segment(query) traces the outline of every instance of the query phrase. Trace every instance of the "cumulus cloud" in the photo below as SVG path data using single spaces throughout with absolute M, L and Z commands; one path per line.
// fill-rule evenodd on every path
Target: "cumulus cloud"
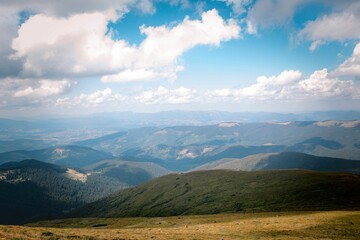
M 18 37 L 13 40 L 12 47 L 17 53 L 11 57 L 15 59 L 21 58 L 24 62 L 23 76 L 40 77 L 45 77 L 68 76 L 68 77 L 94 74 L 108 69 L 108 63 L 111 59 L 111 47 L 114 45 L 110 37 L 105 36 L 108 21 L 117 19 L 114 11 L 104 13 L 90 13 L 74 15 L 68 18 L 56 18 L 47 16 L 43 14 L 39 14 L 31 17 L 26 22 L 22 24 L 18 32 Z
M 134 92 L 126 94 L 115 93 L 109 88 L 102 90 L 96 91 L 92 93 L 85 94 L 85 93 L 79 95 L 71 98 L 69 97 L 59 98 L 55 100 L 54 105 L 58 107 L 72 108 L 75 107 L 95 107 L 104 105 L 108 106 L 129 105 L 135 105 L 140 104 L 153 105 L 176 104 L 184 104 L 194 102 L 198 98 L 197 91 L 189 88 L 181 87 L 173 89 L 169 89 L 162 86 L 160 86 L 156 89 L 151 89 L 145 90 L 139 93 L 134 93 Z
M 134 97 L 135 100 L 141 103 L 146 104 L 182 104 L 189 103 L 195 101 L 196 97 L 196 91 L 188 88 L 182 87 L 175 89 L 168 89 L 162 86 L 160 86 L 155 90 L 151 90 L 145 91 L 142 93 Z
M 116 106 L 166 105 L 188 104 L 223 103 L 240 102 L 248 100 L 257 101 L 313 101 L 331 99 L 360 99 L 360 86 L 350 80 L 341 80 L 330 75 L 327 69 L 316 71 L 308 77 L 304 77 L 300 71 L 296 70 L 287 70 L 282 72 L 276 76 L 259 76 L 254 84 L 243 88 L 227 88 L 212 90 L 197 90 L 184 87 L 174 88 L 168 88 L 161 86 L 155 89 L 149 89 L 138 92 L 129 92 L 125 94 L 115 93 L 109 88 L 91 93 L 79 95 L 71 98 L 67 97 L 57 99 L 55 105 L 59 107 L 64 107 L 71 108 L 80 106 L 81 107 L 107 106 L 111 107 Z
M 40 98 L 45 97 L 54 96 L 68 92 L 76 83 L 67 79 L 60 80 L 34 79 L 5 78 L 0 80 L 0 98 L 10 97 L 21 98 Z
M 37 15 L 41 14 L 45 16 L 56 18 L 70 17 L 77 14 L 101 12 L 116 11 L 117 17 L 120 18 L 125 14 L 135 8 L 144 13 L 155 13 L 155 2 L 166 2 L 171 5 L 179 5 L 183 7 L 189 6 L 191 4 L 186 0 L 123 0 L 104 0 L 100 1 L 96 0 L 87 0 L 85 5 L 83 0 L 65 0 L 61 1 L 53 0 L 49 0 L 45 1 L 41 0 L 33 0 L 29 1 L 17 0 L 2 0 L 0 6 L 0 43 L 1 41 L 0 50 L 0 77 L 18 76 L 23 66 L 21 59 L 9 58 L 8 56 L 14 54 L 14 49 L 11 48 L 11 42 L 17 35 L 17 31 L 20 23 L 27 20 L 26 17 L 21 19 L 20 14 L 25 13 L 30 15 Z M 79 66 L 74 66 L 74 69 L 78 69 L 79 71 L 86 70 Z M 48 31 L 52 31 L 57 28 L 45 29 Z M 56 49 L 52 49 L 56 52 Z
M 177 59 L 186 51 L 198 45 L 211 45 L 218 46 L 220 42 L 239 37 L 240 29 L 236 22 L 231 19 L 227 21 L 223 20 L 216 10 L 202 13 L 201 20 L 192 20 L 187 17 L 177 25 L 172 27 L 165 26 L 151 27 L 142 26 L 140 30 L 146 37 L 139 46 L 131 45 L 123 40 L 114 40 L 106 34 L 108 21 L 116 20 L 117 16 L 114 11 L 79 14 L 66 18 L 55 18 L 41 14 L 31 17 L 20 27 L 18 37 L 13 40 L 12 47 L 17 53 L 13 55 L 13 59 L 20 58 L 24 60 L 23 76 L 49 77 L 65 76 L 70 77 L 101 75 L 104 82 L 121 82 L 135 80 L 145 80 L 157 78 L 176 78 L 176 72 L 182 70 L 182 66 L 177 64 Z M 31 38 L 35 34 L 37 38 Z
M 335 13 L 328 15 L 323 16 L 313 21 L 308 22 L 303 29 L 299 32 L 298 37 L 301 39 L 306 39 L 314 42 L 309 49 L 314 50 L 322 43 L 329 41 L 343 41 L 351 39 L 360 39 L 360 12 L 353 12 L 349 10 L 339 13 Z
M 101 77 L 101 81 L 105 83 L 116 82 L 121 82 L 144 81 L 148 81 L 156 79 L 164 79 L 175 80 L 177 76 L 176 77 L 177 72 L 184 70 L 183 66 L 179 65 L 177 66 L 171 66 L 167 68 L 162 69 L 162 72 L 161 70 L 155 71 L 151 69 L 146 69 L 142 68 L 133 70 L 129 69 L 128 69 L 116 74 L 108 75 Z
M 292 22 L 297 10 L 303 6 L 311 4 L 322 4 L 330 9 L 330 13 L 323 15 L 312 21 L 307 22 L 304 28 L 299 31 L 298 35 L 298 39 L 302 40 L 303 39 L 313 41 L 313 43 L 310 47 L 310 50 L 314 50 L 319 46 L 327 41 L 342 41 L 350 39 L 358 39 L 360 34 L 359 30 L 360 10 L 360 5 L 359 1 L 355 0 L 340 1 L 334 0 L 294 0 L 290 1 L 280 0 L 258 0 L 249 8 L 246 19 L 247 31 L 250 34 L 256 34 L 259 28 L 266 28 L 278 26 L 284 26 L 288 25 Z
M 33 0 L 29 1 L 17 0 L 1 0 L 1 8 L 8 10 L 20 12 L 21 11 L 28 11 L 34 13 L 44 13 L 48 15 L 55 16 L 68 16 L 79 13 L 88 12 L 105 11 L 111 9 L 115 9 L 119 11 L 126 11 L 130 7 L 140 3 L 142 1 L 128 0 L 104 0 L 100 1 L 96 0 L 87 0 L 85 5 L 83 0 L 61 0 L 63 1 L 51 0 L 44 1 L 42 0 Z
M 0 43 L 1 41 L 0 50 L 0 77 L 16 76 L 21 77 L 19 74 L 23 66 L 22 59 L 9 59 L 8 56 L 14 54 L 14 51 L 11 47 L 11 42 L 17 35 L 17 31 L 19 27 L 19 24 L 26 20 L 26 18 L 21 19 L 20 14 L 24 13 L 29 15 L 44 14 L 48 16 L 67 17 L 76 14 L 87 12 L 92 13 L 90 12 L 106 11 L 110 9 L 116 9 L 117 13 L 119 17 L 123 14 L 129 11 L 129 8 L 138 6 L 138 0 L 126 0 L 122 1 L 114 0 L 105 0 L 101 1 L 95 0 L 87 0 L 85 5 L 83 0 L 63 0 L 65 1 L 49 0 L 45 1 L 41 0 L 33 0 L 29 1 L 17 0 L 2 0 L 0 6 Z
M 354 48 L 352 56 L 350 57 L 341 64 L 334 72 L 335 75 L 340 76 L 354 76 L 358 78 L 360 78 L 360 43 L 358 43 Z
M 277 0 L 258 0 L 260 1 L 255 1 L 254 5 L 248 10 L 247 21 L 246 19 L 247 25 L 247 32 L 250 34 L 255 34 L 258 32 L 258 28 L 265 28 L 277 26 L 282 26 L 287 24 L 291 21 L 293 17 L 297 7 L 309 1 L 307 0 L 293 0 L 289 1 Z
M 352 98 L 357 99 L 360 97 L 359 92 L 360 88 L 354 84 L 354 82 L 350 80 L 341 80 L 334 78 L 329 77 L 328 70 L 324 69 L 319 71 L 315 71 L 308 79 L 303 80 L 298 83 L 299 87 L 297 90 L 298 97 L 317 99 L 333 97 L 346 98 Z
M 61 98 L 56 99 L 55 104 L 55 106 L 60 107 L 65 107 L 69 108 L 76 107 L 95 107 L 104 104 L 110 105 L 109 106 L 123 103 L 127 100 L 127 96 L 122 95 L 117 93 L 113 93 L 112 89 L 108 88 L 107 88 L 103 90 L 99 90 L 92 93 L 86 94 L 84 93 L 79 95 L 72 98 L 69 97 Z
M 208 93 L 209 96 L 214 97 L 219 97 L 225 99 L 238 101 L 246 99 L 263 100 L 304 100 L 334 98 L 338 97 L 339 98 L 358 99 L 360 96 L 360 87 L 350 80 L 341 80 L 329 77 L 327 68 L 322 70 L 316 71 L 307 79 L 303 79 L 300 71 L 283 71 L 280 75 L 271 77 L 261 76 L 257 78 L 257 83 L 245 88 L 233 89 L 226 88 L 224 89 L 219 89 Z
M 39 80 L 36 85 L 38 85 L 33 87 L 29 86 L 23 89 L 18 90 L 12 95 L 15 97 L 31 97 L 40 98 L 47 97 L 55 95 L 58 95 L 68 91 L 72 86 L 72 83 L 68 80 L 53 81 L 49 80 Z
M 0 108 L 10 108 L 16 109 L 42 105 L 51 100 L 52 98 L 57 97 L 62 94 L 68 93 L 76 84 L 76 82 L 66 79 L 59 80 L 35 79 L 26 79 L 14 78 L 8 78 L 0 79 Z
M 109 88 L 104 89 L 106 90 L 101 91 L 97 91 L 93 93 L 88 95 L 86 94 L 81 94 L 76 100 L 76 101 L 83 102 L 86 104 L 91 105 L 96 105 L 104 102 L 107 101 L 112 94 L 112 90 Z
M 223 97 L 233 97 L 237 100 L 244 98 L 257 99 L 282 98 L 289 90 L 296 81 L 300 79 L 302 75 L 300 71 L 288 70 L 290 71 L 283 71 L 280 75 L 276 76 L 269 77 L 263 76 L 258 77 L 256 83 L 248 87 L 236 89 L 223 89 L 215 90 L 213 93 L 214 96 Z
M 179 56 L 189 49 L 194 47 L 197 45 L 212 45 L 219 46 L 222 41 L 226 41 L 240 37 L 240 28 L 235 21 L 231 19 L 226 21 L 219 15 L 217 10 L 215 9 L 205 12 L 201 15 L 201 20 L 191 20 L 188 16 L 179 24 L 171 28 L 166 26 L 152 27 L 141 27 L 141 33 L 146 35 L 146 39 L 140 44 L 139 49 L 143 55 L 139 65 L 153 65 L 161 66 L 171 64 Z

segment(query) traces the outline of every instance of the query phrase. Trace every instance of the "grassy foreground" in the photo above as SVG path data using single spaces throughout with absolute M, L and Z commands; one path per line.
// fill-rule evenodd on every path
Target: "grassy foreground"
M 47 239 L 51 240 L 60 239 L 86 239 L 90 240 L 107 239 L 217 239 L 329 239 L 357 239 L 360 235 L 360 211 L 328 211 L 326 212 L 288 212 L 266 213 L 244 213 L 209 215 L 151 218 L 107 218 L 67 219 L 36 223 L 26 226 L 0 226 L 0 239 L 12 240 L 29 239 Z

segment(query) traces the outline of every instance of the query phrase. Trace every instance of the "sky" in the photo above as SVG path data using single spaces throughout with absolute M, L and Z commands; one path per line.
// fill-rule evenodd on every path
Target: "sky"
M 241 112 L 247 111 L 292 112 L 339 110 L 360 110 L 360 0 L 214 0 L 210 1 L 170 0 L 47 0 L 0 0 L 0 117 L 49 116 L 78 115 L 93 113 L 122 111 L 151 112 L 174 110 L 211 110 Z

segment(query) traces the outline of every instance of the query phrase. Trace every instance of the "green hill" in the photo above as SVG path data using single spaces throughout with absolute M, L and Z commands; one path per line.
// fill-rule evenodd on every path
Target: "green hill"
M 151 179 L 165 175 L 170 173 L 170 171 L 154 163 L 150 162 L 135 162 L 119 160 L 104 160 L 84 168 L 87 171 L 92 172 L 96 172 L 104 176 L 110 177 L 115 179 L 121 182 L 128 184 L 132 186 L 140 184 Z
M 68 211 L 73 208 L 79 207 L 87 203 L 94 201 L 115 191 L 129 186 L 128 184 L 121 182 L 109 177 L 99 174 L 88 174 L 78 170 L 63 167 L 35 160 L 25 160 L 20 162 L 11 162 L 0 165 L 0 224 L 19 224 L 35 220 L 45 219 L 55 217 L 62 215 L 64 211 Z
M 308 171 L 291 170 L 287 171 L 261 171 L 247 172 L 224 170 L 214 170 L 212 171 L 201 171 L 184 174 L 172 174 L 161 177 L 134 188 L 122 190 L 103 199 L 76 210 L 68 215 L 68 217 L 109 217 L 164 216 L 196 214 L 210 214 L 227 212 L 250 211 L 277 211 L 300 210 L 324 210 L 347 209 L 360 209 L 360 192 L 354 190 L 360 188 L 360 177 L 354 174 L 346 173 L 324 173 Z
M 238 170 L 247 171 L 262 170 L 299 169 L 320 171 L 333 172 L 347 172 L 360 173 L 360 161 L 326 157 L 321 157 L 295 152 L 283 152 L 279 153 L 257 154 L 238 159 L 228 158 L 205 164 L 193 170 L 206 170 L 221 169 Z

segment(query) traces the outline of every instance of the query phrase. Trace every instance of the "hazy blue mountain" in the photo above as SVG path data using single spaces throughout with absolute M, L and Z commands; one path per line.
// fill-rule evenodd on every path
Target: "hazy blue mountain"
M 326 148 L 334 150 L 336 150 L 340 149 L 344 147 L 343 145 L 335 141 L 330 140 L 326 140 L 322 138 L 318 137 L 314 137 L 301 142 L 287 148 L 287 151 L 293 151 L 306 152 L 310 152 L 316 149 L 316 147 L 320 146 Z
M 99 151 L 86 147 L 71 145 L 66 146 L 52 147 L 38 150 L 28 151 L 23 151 L 23 150 L 0 153 L 0 164 L 2 163 L 14 161 L 20 161 L 26 159 L 37 159 L 45 162 L 52 163 L 64 166 L 75 167 L 82 167 L 107 159 L 111 159 L 114 157 L 110 154 L 102 151 Z
M 81 145 L 91 147 L 98 150 L 110 152 L 115 156 L 132 161 L 151 161 L 172 170 L 187 170 L 205 163 L 225 158 L 240 158 L 255 154 L 287 151 L 300 152 L 321 156 L 333 157 L 360 160 L 360 150 L 356 144 L 360 142 L 360 121 L 332 121 L 318 122 L 280 122 L 258 123 L 247 123 L 225 122 L 214 125 L 198 126 L 179 126 L 162 128 L 156 127 L 134 129 L 75 143 Z
M 262 170 L 282 170 L 296 169 L 311 170 L 327 172 L 345 172 L 360 173 L 360 161 L 326 157 L 319 157 L 302 153 L 290 152 L 257 154 L 238 159 L 228 158 L 205 164 L 197 168 L 193 169 L 194 171 L 203 170 L 223 169 L 247 171 Z
M 0 119 L 0 140 L 14 140 L 22 138 L 33 139 L 48 139 L 56 142 L 56 145 L 65 145 L 76 141 L 80 141 L 101 136 L 108 134 L 135 128 L 154 126 L 162 128 L 170 126 L 179 126 L 183 125 L 200 126 L 217 124 L 223 122 L 241 122 L 245 123 L 258 122 L 276 122 L 299 121 L 315 121 L 336 120 L 343 121 L 347 120 L 360 119 L 360 112 L 354 111 L 332 111 L 301 113 L 296 114 L 292 113 L 247 112 L 202 111 L 167 111 L 163 112 L 149 113 L 119 112 L 101 113 L 75 117 L 67 116 L 55 118 L 44 119 L 44 117 L 36 119 L 36 118 L 22 120 Z
M 25 139 L 15 139 L 17 140 L 3 141 L 0 140 L 0 153 L 5 152 L 20 150 L 33 150 L 40 149 L 52 146 L 52 143 L 50 142 L 45 141 L 41 140 Z
M 276 171 L 261 171 L 247 172 L 223 170 L 215 170 L 213 171 L 201 171 L 184 174 L 172 174 L 161 177 L 134 188 L 122 190 L 107 197 L 76 210 L 67 216 L 72 217 L 115 217 L 164 216 L 225 213 L 223 212 L 255 211 L 326 210 L 360 209 L 360 191 L 353 191 L 360 188 L 360 179 L 358 175 L 347 173 L 324 173 L 309 171 L 290 170 Z

